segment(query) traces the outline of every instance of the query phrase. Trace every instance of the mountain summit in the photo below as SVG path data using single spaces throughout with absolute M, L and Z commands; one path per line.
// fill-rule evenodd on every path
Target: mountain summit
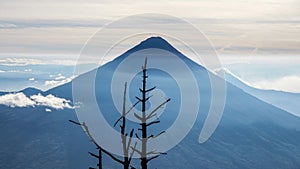
M 179 54 L 183 55 L 167 41 L 161 37 L 157 36 L 158 37 L 150 37 L 146 39 L 132 48 L 130 49 L 122 55 L 130 54 L 136 52 L 140 50 L 154 48 L 159 49 L 166 50 L 173 53 L 178 55 Z
M 161 37 L 151 37 L 143 41 L 139 44 L 136 46 L 134 47 L 138 50 L 139 49 L 156 48 L 162 49 L 169 50 L 169 51 L 176 50 L 173 46 L 169 44 L 170 43 Z

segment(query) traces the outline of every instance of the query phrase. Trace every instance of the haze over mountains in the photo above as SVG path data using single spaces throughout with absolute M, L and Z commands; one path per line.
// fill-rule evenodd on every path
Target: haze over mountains
M 240 79 L 228 70 L 226 70 L 225 77 L 227 81 L 233 84 L 239 88 L 263 101 L 264 101 L 275 106 L 293 114 L 299 117 L 300 115 L 300 106 L 299 102 L 300 98 L 300 94 L 298 93 L 292 93 L 279 91 L 271 90 L 264 90 L 255 88 L 250 86 L 246 84 Z
M 110 87 L 113 73 L 121 62 L 132 54 L 144 50 L 159 49 L 178 56 L 192 71 L 199 86 L 200 100 L 200 110 L 195 123 L 189 134 L 175 147 L 162 156 L 150 163 L 150 168 L 168 168 L 172 169 L 193 168 L 205 168 L 209 169 L 216 168 L 231 169 L 250 168 L 295 169 L 300 166 L 300 118 L 294 116 L 287 112 L 262 101 L 231 84 L 227 82 L 227 97 L 223 117 L 216 131 L 208 141 L 203 144 L 198 143 L 199 134 L 206 118 L 210 105 L 211 92 L 209 76 L 209 72 L 203 67 L 193 62 L 174 48 L 166 41 L 159 37 L 152 37 L 142 42 L 110 62 L 97 69 L 77 77 L 75 80 L 84 79 L 91 73 L 96 73 L 95 85 L 100 87 L 96 88 L 96 96 L 107 120 L 112 124 L 118 115 L 115 108 L 111 105 L 112 99 Z M 50 113 L 45 111 L 46 105 L 41 105 L 36 107 L 14 108 L 1 105 L 0 122 L 0 129 L 1 135 L 0 144 L 2 148 L 0 154 L 0 168 L 76 168 L 80 169 L 97 164 L 86 152 L 94 150 L 94 146 L 88 139 L 81 128 L 68 123 L 68 119 L 76 119 L 74 109 L 55 109 Z M 149 83 L 157 86 L 167 94 L 173 100 L 165 107 L 165 112 L 160 118 L 163 125 L 153 129 L 153 133 L 171 125 L 178 112 L 180 101 L 180 94 L 175 80 L 169 75 L 154 69 L 149 69 Z M 67 100 L 72 100 L 72 83 L 70 82 L 44 92 L 26 89 L 28 95 L 36 95 L 36 91 L 43 96 L 52 95 L 58 98 L 63 98 Z M 131 100 L 137 93 L 135 89 L 140 85 L 140 78 L 139 74 L 134 77 L 129 89 L 134 92 L 130 93 Z M 116 168 L 120 166 L 104 156 L 104 167 L 109 168 Z M 138 160 L 134 160 L 132 164 L 138 164 Z M 155 58 L 148 55 L 149 60 Z M 181 71 L 174 68 L 174 71 Z

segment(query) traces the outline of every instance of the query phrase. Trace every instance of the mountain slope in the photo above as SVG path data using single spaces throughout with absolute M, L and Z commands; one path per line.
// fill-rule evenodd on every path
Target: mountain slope
M 43 92 L 44 91 L 35 88 L 29 87 L 24 89 L 20 91 L 18 91 L 23 93 L 28 97 L 29 97 L 33 95 L 36 95 Z
M 225 75 L 227 81 L 240 88 L 246 92 L 266 102 L 286 111 L 291 113 L 296 116 L 300 117 L 300 106 L 299 102 L 300 98 L 300 94 L 295 93 L 291 93 L 279 91 L 271 90 L 265 90 L 254 88 L 246 84 L 240 80 L 233 74 L 227 70 L 226 74 Z
M 198 137 L 209 110 L 211 93 L 208 71 L 201 66 L 193 62 L 171 46 L 168 42 L 161 38 L 154 37 L 146 40 L 129 51 L 98 69 L 78 77 L 84 80 L 90 73 L 96 73 L 96 94 L 98 102 L 107 120 L 112 124 L 119 116 L 113 105 L 110 90 L 111 77 L 118 65 L 131 54 L 140 50 L 157 48 L 165 50 L 178 56 L 188 65 L 194 74 L 198 83 L 201 100 L 200 105 L 200 111 L 193 127 L 189 134 L 175 147 L 169 151 L 167 155 L 159 157 L 149 164 L 151 168 L 177 169 L 188 168 L 201 168 L 213 169 L 217 168 L 228 169 L 264 169 L 268 168 L 277 169 L 297 169 L 300 165 L 300 119 L 284 111 L 262 101 L 250 95 L 233 85 L 227 82 L 227 98 L 223 117 L 216 131 L 210 139 L 203 144 L 198 144 Z M 5 148 L 1 149 L 0 168 L 84 168 L 97 163 L 85 152 L 92 151 L 94 146 L 90 143 L 80 127 L 74 126 L 66 121 L 75 118 L 74 110 L 62 110 L 49 113 L 42 113 L 42 109 L 30 108 L 16 109 L 1 107 L 0 119 L 1 133 L 0 145 Z M 149 85 L 156 85 L 165 92 L 167 96 L 171 98 L 171 102 L 165 108 L 165 112 L 159 119 L 163 122 L 150 131 L 156 132 L 168 127 L 176 117 L 180 103 L 180 94 L 175 80 L 169 75 L 159 70 L 149 69 Z M 64 98 L 72 96 L 72 84 L 68 83 L 45 92 Z M 140 84 L 140 74 L 133 78 L 129 86 L 130 92 L 130 99 L 134 100 L 134 96 L 139 93 L 136 89 Z M 116 168 L 121 167 L 105 156 L 104 162 L 105 168 Z M 138 165 L 139 160 L 134 160 L 133 164 Z M 156 58 L 148 55 L 149 61 Z M 174 67 L 176 74 L 181 72 Z M 124 88 L 121 84 L 120 91 Z M 18 158 L 13 158 L 16 153 Z

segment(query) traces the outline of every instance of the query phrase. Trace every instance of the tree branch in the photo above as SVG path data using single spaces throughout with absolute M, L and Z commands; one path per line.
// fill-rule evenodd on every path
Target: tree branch
M 142 140 L 137 134 L 136 132 L 135 134 L 136 138 L 140 140 L 141 142 Z
M 99 145 L 97 143 L 94 139 L 90 133 L 88 128 L 86 124 L 85 123 L 84 121 L 82 125 L 83 126 L 86 132 L 89 137 L 98 148 L 113 159 L 114 160 L 122 164 L 124 164 L 124 162 L 117 158 L 109 152 L 104 149 Z
M 156 120 L 158 121 L 153 121 L 145 125 L 147 126 L 154 125 L 152 124 L 160 123 L 160 120 Z
M 155 151 L 157 150 L 153 150 L 151 151 L 146 153 L 146 155 L 154 154 L 163 155 L 161 154 L 165 154 L 167 153 L 157 152 Z
M 161 132 L 155 136 L 153 135 L 149 136 L 148 139 L 151 138 L 155 138 L 159 136 L 164 133 L 166 132 L 164 131 Z
M 100 147 L 101 151 L 102 151 L 109 156 L 114 160 L 117 162 L 121 163 L 119 164 L 124 164 L 124 161 L 121 160 L 117 158 L 113 155 L 107 151 L 103 149 Z
M 144 65 L 142 67 L 143 70 L 145 70 L 147 66 L 147 58 L 146 56 L 144 63 Z
M 145 101 L 146 101 L 150 99 L 153 95 L 150 96 L 145 99 Z
M 147 163 L 152 160 L 160 156 L 161 155 L 158 155 L 154 156 L 146 160 L 147 162 Z
M 68 121 L 77 125 L 80 125 L 81 127 L 81 123 L 71 120 Z
M 125 113 L 125 117 L 140 101 L 139 100 Z M 114 123 L 114 127 L 115 127 L 117 123 L 121 120 L 123 116 L 122 116 Z
M 130 135 L 126 148 L 127 153 L 129 150 L 129 148 L 131 144 L 133 134 L 134 130 L 133 128 L 130 133 Z
M 136 141 L 134 147 L 134 149 L 132 149 L 132 151 L 129 158 L 129 163 L 130 163 L 132 158 L 135 151 L 136 150 L 133 150 L 136 149 L 137 143 Z
M 141 102 L 142 102 L 142 99 L 138 98 L 140 97 L 135 96 L 135 98 Z
M 147 117 L 147 119 L 149 119 L 153 117 L 152 115 L 160 108 L 164 105 L 171 100 L 170 98 L 168 99 L 155 108 Z
M 157 87 L 155 86 L 145 91 L 146 93 L 151 91 L 155 89 Z
M 124 114 L 127 115 L 140 101 L 139 100 Z
M 137 149 L 135 148 L 137 147 L 132 147 L 131 145 L 132 150 L 136 152 L 141 155 L 142 155 L 142 152 Z
M 90 155 L 98 159 L 99 157 L 99 156 L 93 153 L 89 152 L 88 152 Z
M 138 119 L 142 121 L 143 118 L 142 117 L 135 113 L 134 112 L 134 116 Z

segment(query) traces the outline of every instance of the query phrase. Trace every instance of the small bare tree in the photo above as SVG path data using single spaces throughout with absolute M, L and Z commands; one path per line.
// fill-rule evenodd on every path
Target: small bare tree
M 164 133 L 166 131 L 163 131 L 156 135 L 151 134 L 150 136 L 147 131 L 147 130 L 151 125 L 160 123 L 160 120 L 157 120 L 149 122 L 149 120 L 157 116 L 156 111 L 170 101 L 170 98 L 167 99 L 153 110 L 149 113 L 146 112 L 146 103 L 151 97 L 152 96 L 148 96 L 148 93 L 156 88 L 155 86 L 149 89 L 147 89 L 147 77 L 148 79 L 147 72 L 147 58 L 145 58 L 145 61 L 143 66 L 142 67 L 142 88 L 139 89 L 141 93 L 142 98 L 137 97 L 136 95 L 136 99 L 142 104 L 141 115 L 134 113 L 134 116 L 140 121 L 140 125 L 142 127 L 137 130 L 141 131 L 141 138 L 136 132 L 136 137 L 140 140 L 142 145 L 140 150 L 138 150 L 134 147 L 132 147 L 134 151 L 138 153 L 140 155 L 141 167 L 143 169 L 147 169 L 147 166 L 148 162 L 158 157 L 162 154 L 166 154 L 164 153 L 155 151 L 155 150 L 148 151 L 147 148 L 147 143 L 148 139 L 155 138 Z M 153 156 L 149 158 L 148 158 L 151 154 Z
M 129 155 L 129 153 L 130 147 L 131 149 L 131 144 L 134 131 L 134 129 L 131 130 L 129 136 L 129 137 L 127 140 L 128 133 L 126 133 L 126 116 L 139 102 L 139 101 L 134 104 L 127 112 L 126 109 L 126 99 L 127 83 L 125 83 L 123 99 L 122 116 L 115 122 L 114 127 L 121 121 L 120 129 L 121 133 L 121 137 L 123 149 L 123 154 L 124 158 L 123 163 L 124 169 L 128 169 L 130 165 L 132 157 L 134 153 L 134 151 L 133 149 Z M 133 148 L 136 148 L 137 143 L 135 143 Z
M 120 132 L 123 150 L 123 159 L 118 158 L 103 148 L 96 142 L 90 133 L 88 126 L 83 122 L 82 124 L 71 120 L 68 121 L 81 126 L 85 129 L 84 130 L 90 139 L 96 146 L 98 150 L 98 155 L 93 153 L 89 152 L 90 155 L 98 159 L 98 168 L 102 169 L 102 152 L 109 156 L 110 158 L 119 163 L 122 164 L 124 169 L 129 169 L 130 166 L 132 169 L 136 169 L 130 165 L 133 156 L 135 152 L 140 155 L 141 167 L 143 169 L 147 169 L 147 164 L 152 160 L 158 157 L 162 154 L 166 154 L 167 153 L 158 152 L 154 150 L 148 151 L 147 148 L 147 143 L 148 139 L 152 139 L 157 137 L 166 131 L 163 131 L 156 135 L 151 134 L 150 136 L 148 133 L 148 129 L 151 125 L 160 123 L 160 120 L 156 120 L 149 122 L 152 118 L 157 116 L 156 111 L 170 101 L 170 98 L 167 99 L 150 112 L 146 112 L 146 102 L 152 97 L 147 94 L 156 88 L 155 86 L 147 90 L 147 77 L 148 79 L 147 72 L 147 57 L 142 68 L 142 88 L 139 89 L 141 93 L 142 99 L 136 96 L 137 102 L 131 106 L 127 112 L 126 109 L 126 101 L 127 87 L 127 83 L 125 83 L 123 98 L 122 116 L 114 123 L 114 127 L 120 123 Z M 140 121 L 139 125 L 142 127 L 137 130 L 141 131 L 141 138 L 138 133 L 135 133 L 136 138 L 141 142 L 141 149 L 139 150 L 136 148 L 137 142 L 132 147 L 132 138 L 134 133 L 134 129 L 131 130 L 128 137 L 128 133 L 126 133 L 126 117 L 133 109 L 138 103 L 141 103 L 141 115 L 134 113 L 134 116 Z
M 112 159 L 122 165 L 124 169 L 129 169 L 130 166 L 132 168 L 130 169 L 134 169 L 136 168 L 130 165 L 134 152 L 133 148 L 134 150 L 136 147 L 137 143 L 135 143 L 133 147 L 131 145 L 134 130 L 133 128 L 130 132 L 129 137 L 127 140 L 128 133 L 126 133 L 126 116 L 138 103 L 137 101 L 127 112 L 126 109 L 126 95 L 127 83 L 125 83 L 124 94 L 123 99 L 123 103 L 122 116 L 115 122 L 114 126 L 115 126 L 119 123 L 118 122 L 122 121 L 122 124 L 120 125 L 122 146 L 123 146 L 123 160 L 120 159 L 115 156 L 100 146 L 94 139 L 90 133 L 88 126 L 87 126 L 84 121 L 82 124 L 74 121 L 72 120 L 68 120 L 71 122 L 84 128 L 84 130 L 90 139 L 96 146 L 98 150 L 98 155 L 95 154 L 91 152 L 89 152 L 90 155 L 98 159 L 98 163 L 97 165 L 99 169 L 102 169 L 102 152 L 106 154 Z M 94 169 L 91 166 L 90 169 Z M 132 150 L 130 152 L 131 146 Z

